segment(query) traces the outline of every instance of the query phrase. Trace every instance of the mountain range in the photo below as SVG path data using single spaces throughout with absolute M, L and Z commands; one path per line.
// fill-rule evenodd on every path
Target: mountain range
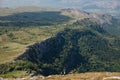
M 59 8 L 76 8 L 92 12 L 110 13 L 115 16 L 117 15 L 117 18 L 119 14 L 120 16 L 120 1 L 118 0 L 43 0 L 45 1 L 41 0 L 34 0 L 34 2 L 31 0 L 21 0 L 23 1 L 19 0 L 13 0 L 15 1 L 7 0 L 1 0 L 0 2 L 0 6 L 3 7 L 15 8 L 17 7 L 32 6 L 43 7 L 47 7 L 56 8 L 54 7 Z

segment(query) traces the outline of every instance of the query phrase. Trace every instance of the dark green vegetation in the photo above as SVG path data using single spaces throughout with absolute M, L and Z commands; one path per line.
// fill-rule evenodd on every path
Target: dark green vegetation
M 77 25 L 81 25 L 85 27 L 91 27 L 93 29 L 102 30 L 104 35 L 105 30 L 106 31 L 110 34 L 114 36 L 120 37 L 120 20 L 118 19 L 113 18 L 109 21 L 107 23 L 107 18 L 105 22 L 106 23 L 100 24 L 100 23 L 97 19 L 93 18 L 85 18 L 81 20 L 78 20 L 73 24 Z M 93 27 L 92 26 L 92 25 L 97 25 Z M 101 32 L 100 30 L 99 32 Z M 108 18 L 108 20 L 109 20 L 109 19 Z M 102 29 L 99 29 L 100 28 Z
M 24 71 L 28 73 L 47 75 L 54 74 L 65 74 L 77 72 L 79 73 L 82 72 L 106 71 L 115 72 L 120 72 L 120 39 L 118 38 L 120 33 L 119 32 L 120 29 L 118 20 L 114 20 L 110 22 L 112 24 L 109 24 L 105 23 L 101 25 L 98 21 L 98 20 L 105 19 L 101 16 L 100 15 L 100 19 L 90 18 L 85 18 L 81 20 L 78 20 L 68 17 L 62 15 L 58 12 L 30 12 L 25 13 L 20 13 L 12 15 L 0 17 L 0 49 L 0 60 L 2 61 L 3 59 L 4 58 L 9 60 L 12 57 L 8 58 L 5 57 L 11 56 L 15 59 L 14 62 L 3 61 L 6 64 L 1 64 L 0 67 L 0 74 L 14 73 L 15 72 Z M 29 45 L 27 50 L 23 48 L 30 44 L 36 42 L 38 42 L 34 44 L 30 46 Z M 17 54 L 21 52 L 22 51 L 23 54 Z M 108 20 L 110 19 L 106 19 L 106 21 Z M 116 32 L 112 31 L 115 30 Z
M 0 64 L 1 64 L 12 61 L 14 58 L 18 56 L 26 50 L 26 46 L 30 45 L 36 42 L 40 42 L 54 35 L 59 31 L 64 29 L 65 25 L 63 24 L 67 22 L 70 20 L 70 17 L 64 16 L 59 14 L 61 13 L 57 11 L 45 11 L 41 12 L 37 11 L 38 12 L 25 12 L 17 13 L 6 16 L 1 16 L 0 19 L 1 19 L 0 22 L 2 25 L 0 27 Z M 47 24 L 50 23 L 49 25 Z M 3 11 L 4 13 L 4 10 Z M 25 17 L 26 16 L 28 17 Z M 37 20 L 39 21 L 36 21 Z M 42 23 L 44 24 L 41 24 Z
M 112 35 L 119 37 L 120 37 L 120 19 L 113 19 L 112 24 L 113 25 L 108 25 L 105 27 L 103 28 L 106 30 Z
M 22 27 L 25 26 L 23 27 L 28 26 L 38 26 L 49 25 L 50 26 L 51 25 L 60 23 L 70 20 L 70 17 L 65 16 L 61 15 L 60 16 L 60 12 L 53 12 L 47 11 L 49 12 L 45 11 L 47 12 L 29 12 L 19 13 L 7 16 L 4 16 L 0 17 L 0 26 L 18 26 Z
M 0 73 L 6 73 L 11 71 L 20 70 L 24 70 L 29 72 L 30 73 L 40 74 L 44 75 L 57 74 L 75 72 L 87 72 L 102 71 L 119 72 L 120 70 L 120 58 L 119 60 L 120 54 L 120 39 L 116 37 L 112 37 L 104 30 L 98 25 L 96 24 L 91 24 L 91 25 L 86 27 L 80 28 L 75 28 L 75 27 L 71 29 L 67 28 L 63 31 L 60 32 L 56 34 L 56 36 L 50 38 L 40 43 L 36 43 L 33 45 L 28 47 L 29 49 L 23 54 L 16 59 L 16 62 L 12 63 L 5 64 L 1 66 L 0 67 L 2 70 L 2 68 L 5 69 L 0 71 Z M 79 25 L 73 24 L 75 25 L 73 26 L 81 26 Z

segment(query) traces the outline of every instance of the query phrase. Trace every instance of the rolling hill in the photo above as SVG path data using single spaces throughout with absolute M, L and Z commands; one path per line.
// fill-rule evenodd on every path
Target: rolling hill
M 46 40 L 39 43 L 35 43 L 34 45 L 29 46 L 27 50 L 23 54 L 16 58 L 15 62 L 1 65 L 0 68 L 4 68 L 0 71 L 0 73 L 7 73 L 13 71 L 20 70 L 26 71 L 30 73 L 39 74 L 45 75 L 58 74 L 67 74 L 71 72 L 73 73 L 76 72 L 92 72 L 101 71 L 114 72 L 119 72 L 120 64 L 119 66 L 120 59 L 119 61 L 120 53 L 120 42 L 119 44 L 120 39 L 116 37 L 113 37 L 108 33 L 101 27 L 97 24 L 90 23 L 92 24 L 85 27 L 86 26 L 84 26 L 80 24 L 75 24 L 71 25 L 71 29 L 67 28 L 63 31 L 58 32 L 55 36 L 47 39 Z M 75 27 L 73 28 L 74 25 L 78 26 L 82 26 L 84 27 Z
M 0 74 L 7 75 L 11 73 L 18 73 L 18 72 L 31 74 L 34 75 L 41 74 L 47 76 L 47 75 L 60 74 L 76 73 L 87 72 L 99 72 L 103 71 L 112 72 L 120 72 L 119 67 L 120 69 L 120 40 L 119 36 L 120 32 L 119 25 L 119 20 L 107 14 L 103 14 L 91 13 L 83 11 L 81 11 L 77 9 L 63 9 L 59 11 L 35 11 L 31 12 L 29 11 L 20 13 L 18 12 L 14 14 L 5 16 L 0 16 L 0 48 L 1 52 L 0 53 L 1 57 L 0 60 L 4 60 L 0 64 Z

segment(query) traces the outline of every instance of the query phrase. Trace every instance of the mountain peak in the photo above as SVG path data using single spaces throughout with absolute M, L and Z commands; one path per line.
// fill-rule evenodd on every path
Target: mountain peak
M 86 17 L 89 13 L 86 12 L 76 8 L 69 8 L 67 9 L 62 9 L 61 12 L 62 15 L 71 16 L 77 18 L 79 18 Z
M 114 18 L 110 15 L 105 13 L 95 13 L 83 11 L 79 9 L 75 8 L 69 8 L 67 9 L 62 9 L 61 12 L 62 15 L 70 16 L 71 17 L 78 20 L 81 19 L 88 18 L 92 21 L 96 22 L 100 24 L 102 24 L 102 25 L 107 23 L 108 24 L 112 24 L 112 19 Z

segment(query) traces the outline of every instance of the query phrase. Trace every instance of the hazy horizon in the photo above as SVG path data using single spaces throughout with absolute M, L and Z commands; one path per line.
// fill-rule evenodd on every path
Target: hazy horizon
M 15 8 L 19 7 L 32 6 L 46 8 L 57 8 L 61 9 L 62 7 L 62 9 L 67 8 L 76 8 L 84 11 L 91 12 L 106 13 L 108 13 L 114 16 L 117 16 L 117 18 L 120 14 L 120 0 L 83 0 L 85 1 L 81 0 L 11 0 L 13 1 L 9 0 L 0 0 L 0 7 L 7 8 Z
M 86 8 L 97 8 L 95 7 L 100 8 L 115 9 L 120 7 L 120 0 L 100 0 L 102 1 L 98 0 L 83 0 L 85 1 L 81 0 L 11 0 L 13 1 L 9 0 L 0 0 L 0 7 L 6 7 L 13 8 L 27 6 L 31 6 L 44 7 L 59 8 L 72 8 L 70 7 L 75 8 L 83 9 Z M 93 6 L 91 7 L 88 6 Z

